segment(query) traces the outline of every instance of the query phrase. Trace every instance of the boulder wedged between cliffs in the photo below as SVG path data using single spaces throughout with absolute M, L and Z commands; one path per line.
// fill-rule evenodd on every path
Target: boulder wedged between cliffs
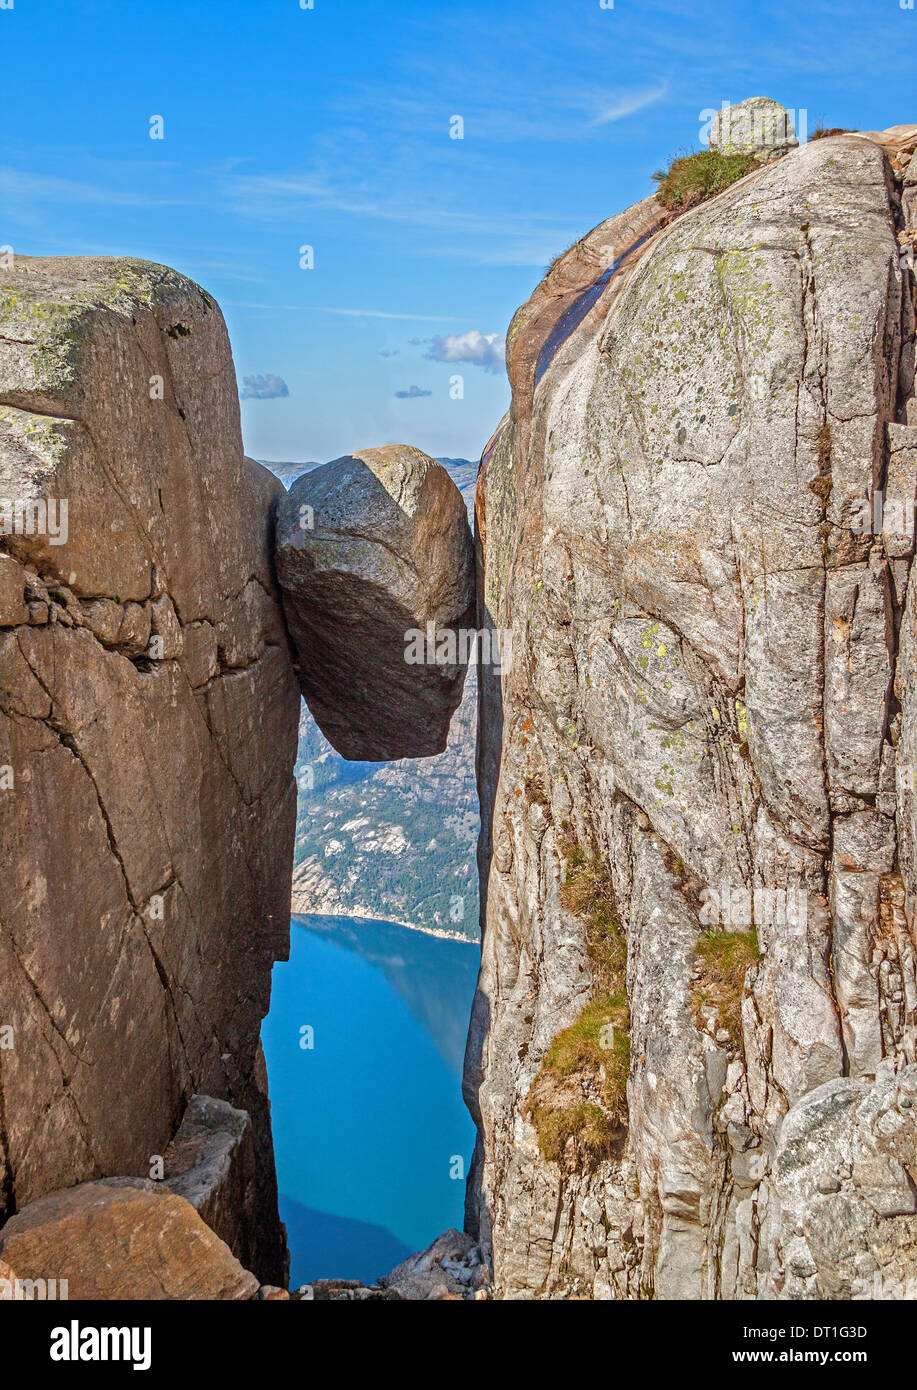
M 474 557 L 464 500 L 444 468 L 419 450 L 401 445 L 366 450 L 343 457 L 300 476 L 277 506 L 276 560 L 289 630 L 298 653 L 299 685 L 316 722 L 337 751 L 350 760 L 379 761 L 434 756 L 446 748 L 451 718 L 459 703 L 474 641 Z

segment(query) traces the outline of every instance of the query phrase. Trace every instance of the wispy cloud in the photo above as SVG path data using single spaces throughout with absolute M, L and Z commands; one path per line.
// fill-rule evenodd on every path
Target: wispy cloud
M 422 178 L 418 178 L 416 169 L 405 170 L 381 165 L 378 152 L 371 157 L 373 185 L 359 168 L 339 165 L 334 177 L 322 178 L 304 174 L 269 174 L 232 179 L 225 193 L 236 213 L 249 218 L 275 219 L 279 216 L 295 218 L 315 207 L 370 219 L 407 224 L 422 230 L 448 232 L 459 235 L 490 237 L 511 235 L 519 231 L 518 216 L 478 212 L 463 205 L 457 206 L 431 191 L 431 184 L 442 179 L 455 184 L 455 171 L 443 166 L 438 153 L 430 156 Z M 529 221 L 554 222 L 558 219 L 533 212 Z
M 669 90 L 669 83 L 661 82 L 656 85 L 638 92 L 620 95 L 607 100 L 601 105 L 592 122 L 592 126 L 600 126 L 623 119 L 662 100 Z
M 495 86 L 466 92 L 459 104 L 465 125 L 465 138 L 479 146 L 483 142 L 496 147 L 510 142 L 573 143 L 594 138 L 594 127 L 624 119 L 662 100 L 671 90 L 668 80 L 657 80 L 640 88 L 621 91 L 579 83 L 539 87 L 536 94 L 525 84 L 510 84 L 505 74 Z M 386 127 L 400 132 L 406 142 L 420 132 L 441 133 L 444 127 L 442 102 L 438 95 L 426 97 L 385 94 L 371 102 L 377 120 L 382 107 Z M 320 193 L 321 177 L 279 180 L 289 184 L 299 182 L 304 191 L 311 181 L 313 193 Z M 354 156 L 352 150 L 345 152 L 345 158 Z M 358 201 L 352 210 L 360 210 Z
M 227 307 L 265 311 L 315 312 L 326 313 L 338 316 L 358 318 L 369 318 L 415 322 L 447 323 L 457 321 L 454 317 L 441 315 L 419 314 L 404 312 L 394 312 L 369 309 L 301 304 L 273 304 L 261 302 L 223 300 Z
M 0 195 L 16 200 L 73 204 L 92 204 L 129 207 L 144 207 L 167 206 L 187 201 L 186 197 L 175 198 L 140 190 L 107 187 L 87 182 L 23 171 L 10 166 L 0 166 Z
M 532 144 L 531 158 L 542 165 L 545 145 L 563 142 L 593 147 L 606 140 L 610 124 L 640 110 L 661 99 L 666 87 L 661 83 L 622 90 L 559 79 L 550 89 L 504 91 L 503 85 L 465 95 L 466 144 L 449 140 L 441 90 L 406 97 L 374 90 L 355 95 L 347 124 L 323 132 L 313 144 L 311 158 L 298 167 L 231 171 L 221 181 L 218 199 L 231 214 L 250 222 L 286 223 L 291 229 L 312 226 L 328 235 L 329 214 L 344 219 L 347 237 L 355 235 L 355 223 L 372 222 L 405 228 L 402 248 L 407 254 L 479 265 L 540 267 L 583 226 L 580 219 L 566 206 L 559 188 L 557 197 L 528 203 L 523 218 L 513 191 L 520 171 L 513 143 Z
M 383 311 L 355 308 L 347 308 L 323 306 L 306 306 L 317 312 L 323 312 L 348 317 L 363 317 L 394 320 L 438 322 L 451 322 L 456 320 L 437 315 L 433 315 Z

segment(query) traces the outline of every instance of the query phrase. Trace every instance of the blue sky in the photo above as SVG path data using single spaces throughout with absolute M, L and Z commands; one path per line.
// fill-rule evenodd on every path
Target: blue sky
M 246 447 L 255 457 L 322 460 L 375 444 L 408 441 L 435 455 L 476 457 L 509 401 L 499 337 L 554 255 L 595 224 L 652 191 L 651 172 L 682 149 L 697 147 L 701 110 L 762 93 L 829 125 L 877 128 L 916 119 L 917 12 L 894 0 L 695 4 L 655 0 L 552 0 L 315 0 L 311 11 L 293 0 L 0 0 L 0 241 L 25 254 L 130 254 L 168 263 L 202 283 L 220 302 L 229 326 L 239 379 L 264 377 L 241 403 Z M 302 245 L 314 246 L 314 269 L 299 268 Z M 450 117 L 463 116 L 464 140 L 450 139 Z M 450 398 L 450 377 L 464 377 L 464 399 Z M 150 140 L 152 116 L 164 119 L 164 139 Z

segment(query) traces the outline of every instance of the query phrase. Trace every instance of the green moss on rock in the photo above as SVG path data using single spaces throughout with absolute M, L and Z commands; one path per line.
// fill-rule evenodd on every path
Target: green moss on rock
M 626 944 L 617 912 L 609 869 L 599 854 L 569 838 L 560 845 L 566 862 L 566 875 L 560 891 L 561 904 L 582 921 L 596 992 L 574 1022 L 555 1037 L 530 1088 L 526 1112 L 535 1129 L 543 1156 L 550 1161 L 572 1161 L 577 1168 L 589 1167 L 600 1159 L 611 1156 L 622 1138 L 627 1119 L 627 1082 L 630 1064 L 630 1023 L 625 984 Z

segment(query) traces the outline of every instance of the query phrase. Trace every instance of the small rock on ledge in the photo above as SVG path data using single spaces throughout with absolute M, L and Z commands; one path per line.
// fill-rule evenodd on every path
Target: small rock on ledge
M 709 134 L 709 148 L 724 155 L 745 154 L 766 157 L 784 153 L 798 145 L 793 122 L 788 112 L 776 102 L 764 97 L 753 97 L 735 105 L 727 105 L 714 117 Z

